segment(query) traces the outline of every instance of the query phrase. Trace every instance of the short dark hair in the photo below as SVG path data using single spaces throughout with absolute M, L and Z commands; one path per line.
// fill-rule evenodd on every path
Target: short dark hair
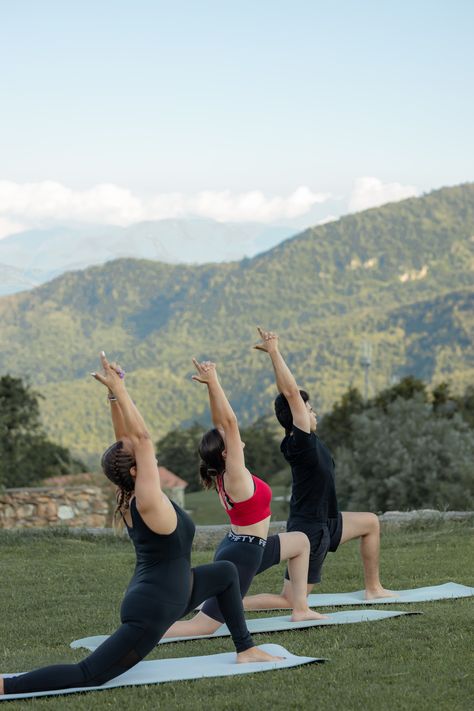
M 293 419 L 290 406 L 286 397 L 281 393 L 279 393 L 274 402 L 274 406 L 275 414 L 280 424 L 285 430 L 288 435 L 290 433 L 293 427 Z M 309 401 L 309 394 L 304 390 L 299 390 L 301 397 L 305 403 Z
M 222 474 L 225 469 L 225 461 L 222 454 L 225 448 L 225 444 L 221 434 L 217 428 L 213 428 L 205 433 L 201 440 L 198 450 L 201 459 L 200 466 L 200 475 L 203 485 L 206 489 L 215 488 L 215 479 L 218 474 Z

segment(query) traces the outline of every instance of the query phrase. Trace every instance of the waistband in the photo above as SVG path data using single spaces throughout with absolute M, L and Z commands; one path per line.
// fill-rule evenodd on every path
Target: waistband
M 287 524 L 294 522 L 304 522 L 318 524 L 323 525 L 327 525 L 331 521 L 336 521 L 340 519 L 342 515 L 340 511 L 334 516 L 323 518 L 317 518 L 309 514 L 296 514 L 290 513 L 290 514 L 287 520 Z
M 243 542 L 261 546 L 262 547 L 266 547 L 266 539 L 261 538 L 254 535 L 250 535 L 246 534 L 247 535 L 235 534 L 232 530 L 228 532 L 227 537 L 233 542 L 243 543 Z

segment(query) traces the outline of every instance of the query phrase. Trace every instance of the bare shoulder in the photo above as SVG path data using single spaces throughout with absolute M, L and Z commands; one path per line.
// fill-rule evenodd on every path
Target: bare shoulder
M 136 502 L 137 509 L 146 525 L 154 532 L 161 535 L 168 535 L 174 532 L 177 526 L 177 513 L 170 499 L 162 492 L 161 495 L 154 500 L 148 501 L 140 501 L 137 497 Z
M 224 486 L 226 491 L 235 502 L 243 501 L 251 497 L 254 492 L 254 482 L 252 474 L 245 466 L 240 469 L 236 469 L 232 474 L 231 470 L 226 470 L 224 482 Z

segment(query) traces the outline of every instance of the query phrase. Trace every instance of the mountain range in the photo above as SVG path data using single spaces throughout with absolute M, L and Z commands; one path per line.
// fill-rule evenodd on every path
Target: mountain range
M 185 262 L 189 264 L 216 261 L 215 254 L 223 255 L 226 260 L 235 259 L 264 250 L 292 234 L 293 230 L 287 226 L 271 225 L 267 226 L 256 223 L 224 223 L 206 219 L 170 219 L 137 223 L 127 227 L 100 225 L 77 226 L 63 225 L 51 228 L 25 231 L 0 239 L 0 297 L 40 285 L 65 272 L 103 263 L 115 258 L 127 257 L 151 259 L 170 263 Z
M 283 353 L 320 411 L 327 410 L 350 384 L 362 387 L 361 348 L 365 341 L 372 347 L 371 391 L 387 386 L 392 380 L 411 373 L 433 384 L 448 379 L 458 391 L 474 381 L 474 184 L 466 184 L 347 216 L 305 231 L 256 256 L 233 262 L 190 266 L 137 259 L 121 259 L 63 275 L 35 289 L 0 299 L 0 372 L 25 377 L 43 394 L 42 413 L 50 435 L 82 457 L 96 457 L 111 437 L 105 394 L 87 373 L 97 368 L 97 354 L 102 348 L 125 367 L 130 389 L 157 438 L 175 427 L 208 419 L 206 389 L 191 381 L 191 356 L 216 359 L 223 383 L 243 425 L 270 411 L 275 389 L 268 357 L 252 349 L 258 324 L 279 331 Z

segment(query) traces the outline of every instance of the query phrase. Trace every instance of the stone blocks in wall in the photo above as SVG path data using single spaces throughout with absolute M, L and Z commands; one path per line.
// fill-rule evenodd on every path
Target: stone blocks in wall
M 107 495 L 102 488 L 94 486 L 70 487 L 18 488 L 0 491 L 0 528 L 42 528 L 50 526 L 63 526 L 81 528 L 100 528 L 111 525 L 111 517 Z

